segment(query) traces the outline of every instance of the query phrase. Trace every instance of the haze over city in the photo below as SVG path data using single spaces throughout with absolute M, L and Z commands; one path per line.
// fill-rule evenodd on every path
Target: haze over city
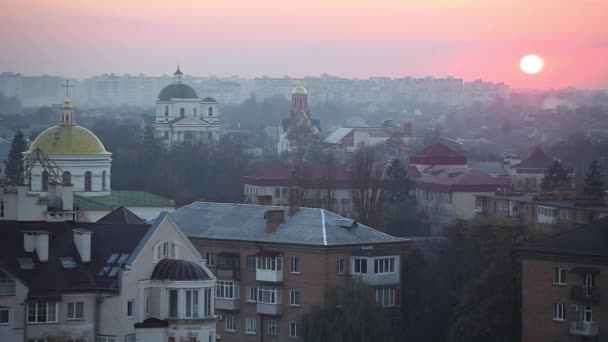
M 464 0 L 414 1 L 324 1 L 318 0 L 291 2 L 263 0 L 250 2 L 236 1 L 85 1 L 72 0 L 44 1 L 29 0 L 15 1 L 2 0 L 0 16 L 0 43 L 3 52 L 0 56 L 3 71 L 20 72 L 27 75 L 47 74 L 70 77 L 85 77 L 102 73 L 159 75 L 178 64 L 187 65 L 188 74 L 200 76 L 210 75 L 253 77 L 262 75 L 299 77 L 327 73 L 343 77 L 455 76 L 469 81 L 479 79 L 494 82 L 504 82 L 515 88 L 606 88 L 608 84 L 608 58 L 608 26 L 603 18 L 608 11 L 608 2 L 601 0 L 570 1 L 560 0 L 499 0 L 482 3 Z M 537 75 L 525 75 L 519 68 L 519 59 L 528 54 L 537 54 L 545 60 L 545 69 Z

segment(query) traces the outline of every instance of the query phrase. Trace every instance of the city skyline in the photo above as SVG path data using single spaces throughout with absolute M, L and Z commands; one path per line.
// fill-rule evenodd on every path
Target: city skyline
M 271 77 L 319 75 L 323 73 L 349 78 L 366 78 L 372 76 L 455 77 L 470 81 L 480 79 L 490 82 L 503 82 L 515 88 L 559 88 L 572 86 L 582 88 L 608 88 L 608 65 L 590 62 L 608 59 L 608 27 L 602 24 L 601 13 L 608 11 L 608 3 L 597 0 L 584 1 L 583 6 L 564 1 L 493 1 L 492 5 L 472 4 L 464 0 L 427 2 L 410 0 L 405 4 L 395 1 L 333 1 L 329 3 L 313 0 L 287 8 L 274 0 L 256 2 L 254 6 L 245 2 L 206 3 L 186 0 L 171 4 L 155 1 L 121 3 L 114 1 L 84 5 L 80 2 L 71 0 L 48 2 L 28 0 L 7 6 L 0 16 L 0 30 L 14 33 L 0 36 L 0 43 L 7 52 L 0 57 L 2 70 L 32 75 L 48 74 L 82 78 L 104 73 L 160 75 L 172 72 L 179 63 L 188 74 L 251 77 L 266 75 Z M 539 54 L 545 61 L 545 69 L 536 75 L 525 75 L 519 68 L 519 61 L 525 54 Z

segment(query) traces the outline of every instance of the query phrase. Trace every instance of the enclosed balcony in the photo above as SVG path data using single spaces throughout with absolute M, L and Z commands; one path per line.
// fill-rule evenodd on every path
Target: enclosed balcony
M 217 254 L 216 274 L 217 278 L 229 279 L 240 280 L 240 254 L 236 253 L 222 252 Z
M 364 253 L 355 253 L 351 260 L 350 268 L 352 277 L 361 279 L 364 282 L 372 286 L 395 285 L 400 283 L 400 273 L 399 256 L 379 256 L 367 257 L 360 255 Z
M 240 284 L 238 281 L 219 279 L 216 282 L 216 298 L 215 303 L 216 309 L 234 311 L 239 309 L 240 297 Z
M 579 322 L 571 322 L 570 329 L 570 334 L 575 336 L 579 336 L 592 337 L 598 336 L 598 322 L 577 321 Z
M 574 286 L 572 289 L 571 298 L 575 300 L 584 301 L 582 302 L 599 303 L 600 301 L 600 288 L 598 287 Z
M 256 258 L 256 280 L 263 282 L 283 282 L 283 257 L 277 255 L 279 254 L 265 252 L 260 254 Z
M 283 307 L 282 302 L 283 292 L 281 287 L 269 286 L 259 286 L 258 289 L 257 314 L 272 315 L 276 316 L 278 315 L 282 315 L 283 311 Z

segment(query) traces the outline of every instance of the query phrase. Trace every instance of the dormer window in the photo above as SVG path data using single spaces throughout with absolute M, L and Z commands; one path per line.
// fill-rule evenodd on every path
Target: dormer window
M 179 259 L 179 249 L 180 245 L 175 241 L 171 242 L 164 242 L 160 241 L 153 247 L 154 253 L 154 264 L 161 260 L 166 258 L 175 259 Z
M 76 264 L 73 258 L 69 257 L 65 258 L 60 258 L 61 263 L 63 268 L 66 269 L 71 269 L 76 268 Z

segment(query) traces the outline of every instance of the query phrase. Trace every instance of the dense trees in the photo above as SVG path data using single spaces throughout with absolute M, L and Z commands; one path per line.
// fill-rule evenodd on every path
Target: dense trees
M 390 340 L 389 325 L 383 309 L 375 300 L 373 289 L 356 280 L 348 280 L 346 285 L 332 288 L 327 291 L 323 308 L 317 306 L 309 313 L 304 316 L 302 330 L 303 342 L 385 342 Z
M 589 196 L 593 198 L 601 199 L 603 197 L 605 188 L 604 176 L 602 167 L 599 164 L 597 160 L 593 160 L 590 166 L 585 178 L 584 189 L 584 193 Z
M 23 183 L 24 168 L 22 152 L 26 151 L 28 148 L 28 144 L 22 132 L 18 131 L 15 135 L 12 141 L 10 150 L 8 160 L 4 161 L 5 171 L 5 180 L 10 184 L 19 185 Z
M 542 181 L 541 186 L 542 191 L 550 191 L 555 190 L 559 188 L 569 188 L 572 186 L 572 182 L 569 170 L 565 168 L 562 162 L 558 160 L 555 160 L 551 167 L 547 171 Z

